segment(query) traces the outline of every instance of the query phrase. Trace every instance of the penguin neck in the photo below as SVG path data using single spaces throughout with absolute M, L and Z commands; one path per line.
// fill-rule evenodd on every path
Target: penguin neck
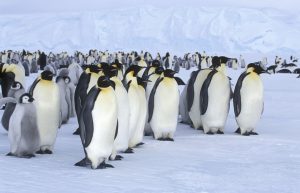
M 217 71 L 222 73 L 226 75 L 227 73 L 226 69 L 226 65 L 223 63 L 222 62 L 221 66 L 220 66 L 216 69 Z

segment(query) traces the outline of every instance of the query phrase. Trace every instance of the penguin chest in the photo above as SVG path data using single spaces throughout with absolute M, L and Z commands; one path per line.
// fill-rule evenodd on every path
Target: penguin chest
M 240 91 L 241 97 L 241 112 L 239 116 L 242 119 L 246 119 L 250 121 L 251 122 L 256 122 L 260 117 L 262 112 L 263 106 L 263 85 L 261 80 L 259 76 L 253 73 L 249 74 L 244 80 Z
M 92 111 L 93 127 L 93 135 L 92 140 L 90 144 L 86 149 L 88 154 L 91 154 L 97 157 L 108 157 L 112 151 L 116 129 L 117 121 L 117 104 L 116 97 L 112 88 L 110 88 L 101 91 L 98 96 L 95 102 L 94 107 Z
M 222 120 L 226 119 L 228 112 L 229 108 L 230 90 L 230 86 L 229 79 L 222 73 L 219 72 L 214 75 L 208 88 L 208 105 L 206 114 L 207 114 L 212 117 L 214 117 L 214 120 L 218 117 Z

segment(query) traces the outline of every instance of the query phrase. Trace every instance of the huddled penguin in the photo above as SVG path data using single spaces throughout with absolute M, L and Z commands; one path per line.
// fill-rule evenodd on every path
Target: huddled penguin
M 40 139 L 39 133 L 37 125 L 37 118 L 36 109 L 33 103 L 33 99 L 31 95 L 27 93 L 21 95 L 18 101 L 14 98 L 9 97 L 1 99 L 0 102 L 10 99 L 10 102 L 17 103 L 14 111 L 11 117 L 9 124 L 9 129 L 8 136 L 10 144 L 10 153 L 6 154 L 9 156 L 15 156 L 23 158 L 29 158 L 34 157 L 35 152 L 39 149 Z
M 57 131 L 59 127 L 60 117 L 60 96 L 59 89 L 56 83 L 52 81 L 53 77 L 52 72 L 48 71 L 43 71 L 40 76 L 35 80 L 30 89 L 30 93 L 35 100 L 35 104 L 37 112 L 37 123 L 41 141 L 40 142 L 40 150 L 36 153 L 41 154 L 52 154 L 53 147 L 57 136 Z
M 60 121 L 60 125 L 63 124 L 67 123 L 69 119 L 71 116 L 73 109 L 72 105 L 72 101 L 71 97 L 72 97 L 71 91 L 68 87 L 68 84 L 71 82 L 70 77 L 66 76 L 59 76 L 56 78 L 56 82 L 59 88 L 60 96 L 60 114 L 61 116 Z
M 178 85 L 184 85 L 184 82 L 179 78 L 174 76 L 176 72 L 170 69 L 166 69 L 163 73 L 162 77 L 157 80 L 151 92 L 148 105 L 149 111 L 149 115 L 148 122 L 150 122 L 151 127 L 154 133 L 154 138 L 158 140 L 170 141 L 174 141 L 174 134 L 176 130 L 179 107 L 179 94 Z
M 217 133 L 220 134 L 224 134 L 224 129 L 228 114 L 229 110 L 229 105 L 232 94 L 229 78 L 225 75 L 224 71 L 226 66 L 225 65 L 228 59 L 224 57 L 214 57 L 212 62 L 215 69 L 210 72 L 207 77 L 201 89 L 200 96 L 200 100 L 201 118 L 203 126 L 204 133 L 209 134 L 213 134 Z
M 82 73 L 79 79 L 78 83 L 76 87 L 75 94 L 74 99 L 75 97 L 75 108 L 78 122 L 79 124 L 80 119 L 80 115 L 82 108 L 84 102 L 87 95 L 87 94 L 93 86 L 95 86 L 100 75 L 101 68 L 95 65 L 91 65 Z M 80 133 L 80 128 L 79 128 L 72 134 L 77 135 L 81 134 Z
M 253 135 L 258 135 L 255 131 L 258 122 L 263 112 L 264 103 L 263 98 L 263 84 L 261 79 L 259 75 L 267 72 L 259 65 L 253 64 L 249 64 L 246 71 L 240 75 L 240 76 L 235 87 L 233 98 L 234 110 L 237 123 L 240 128 L 235 132 L 246 136 Z
M 81 130 L 80 135 L 85 154 L 86 157 L 74 165 L 84 167 L 91 164 L 92 169 L 102 169 L 108 167 L 114 167 L 104 162 L 108 159 L 112 152 L 114 144 L 114 140 L 117 135 L 118 129 L 117 116 L 118 118 L 118 110 L 117 99 L 114 90 L 114 83 L 108 79 L 104 76 L 101 76 L 98 80 L 97 85 L 92 88 L 88 94 L 84 103 L 82 111 L 80 117 L 80 128 Z
M 2 126 L 3 124 L 4 129 L 8 131 L 9 128 L 9 124 L 11 116 L 13 113 L 16 106 L 16 104 L 14 103 L 7 103 L 5 107 L 5 109 L 1 120 Z M 10 89 L 8 93 L 8 97 L 13 97 L 11 98 L 19 99 L 20 96 L 25 93 L 25 90 L 20 82 L 14 82 Z
M 111 67 L 108 73 L 107 73 L 110 78 L 110 80 L 114 82 L 115 88 L 115 92 L 117 101 L 118 111 L 118 134 L 114 142 L 114 148 L 115 152 L 111 155 L 110 159 L 121 159 L 119 158 L 121 157 L 116 155 L 117 152 L 132 153 L 132 151 L 128 150 L 129 136 L 129 111 L 130 113 L 129 99 L 127 91 L 122 82 L 119 78 L 118 73 L 121 73 L 119 69 L 114 67 Z
M 201 106 L 200 101 L 200 94 L 203 84 L 211 70 L 206 68 L 207 69 L 204 69 L 192 72 L 187 87 L 187 93 L 186 97 L 187 103 L 187 108 L 189 115 L 190 118 L 192 122 L 192 127 L 196 129 L 202 130 L 203 129 L 202 125 L 200 107 Z
M 137 77 L 139 72 L 139 71 L 143 68 L 137 65 L 132 65 L 126 70 L 125 75 L 125 80 L 127 83 L 127 88 L 129 99 L 130 112 L 129 125 L 129 149 L 143 144 L 142 141 L 144 133 L 144 128 L 146 120 L 147 108 L 146 94 L 144 88 L 140 85 L 143 84 L 143 80 L 141 78 Z

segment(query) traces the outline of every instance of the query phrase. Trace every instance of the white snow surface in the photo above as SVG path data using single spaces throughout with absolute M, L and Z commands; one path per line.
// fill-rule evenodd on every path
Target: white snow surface
M 93 0 L 85 1 L 58 0 L 48 1 L 27 0 L 29 1 L 13 0 L 0 2 L 0 50 L 7 49 L 19 50 L 26 49 L 34 51 L 38 49 L 45 51 L 66 51 L 97 49 L 101 50 L 120 51 L 145 50 L 155 52 L 165 52 L 180 53 L 206 50 L 212 54 L 250 53 L 295 54 L 300 54 L 300 41 L 299 37 L 300 29 L 299 2 L 288 0 L 284 2 L 272 0 L 262 1 L 257 0 L 251 1 L 235 1 L 231 0 L 221 1 L 215 0 L 161 1 L 157 0 L 151 1 L 141 1 L 133 0 L 123 1 L 111 0 L 97 1 Z
M 92 192 L 137 192 L 141 193 L 156 192 L 169 193 L 173 192 L 192 193 L 236 193 L 241 192 L 246 193 L 250 192 L 263 193 L 297 193 L 300 189 L 300 107 L 299 99 L 300 87 L 295 75 L 278 74 L 274 75 L 262 75 L 265 88 L 265 103 L 264 113 L 256 131 L 261 135 L 248 137 L 232 134 L 237 127 L 234 117 L 232 105 L 225 129 L 225 135 L 204 135 L 202 131 L 196 131 L 186 125 L 178 124 L 174 142 L 166 142 L 156 141 L 149 137 L 145 137 L 143 146 L 134 150 L 135 154 L 123 154 L 123 161 L 108 162 L 116 167 L 114 169 L 96 170 L 72 166 L 73 164 L 82 159 L 84 155 L 79 136 L 73 136 L 72 133 L 77 127 L 76 119 L 72 119 L 59 130 L 53 155 L 39 155 L 31 159 L 24 159 L 4 156 L 9 152 L 9 145 L 7 133 L 4 129 L 0 127 L 0 192 L 6 193 L 61 192 L 70 192 L 75 193 Z M 232 79 L 233 87 L 241 71 L 235 71 L 229 70 L 229 75 Z M 191 71 L 181 69 L 180 75 L 186 82 Z M 27 79 L 28 85 L 37 75 L 33 75 Z

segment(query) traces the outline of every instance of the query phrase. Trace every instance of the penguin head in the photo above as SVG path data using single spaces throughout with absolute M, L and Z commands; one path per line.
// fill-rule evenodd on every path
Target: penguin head
M 21 83 L 16 81 L 12 84 L 11 89 L 16 90 L 22 89 L 23 87 Z
M 159 67 L 155 69 L 155 74 L 161 75 L 164 71 L 164 68 L 163 67 Z
M 161 66 L 160 61 L 158 60 L 153 60 L 151 64 L 152 67 L 156 67 L 157 68 Z
M 98 73 L 102 70 L 101 69 L 99 66 L 95 65 L 91 65 L 89 67 L 88 66 L 89 72 L 94 73 Z
M 114 66 L 110 66 L 109 68 L 105 73 L 106 76 L 110 78 L 118 76 L 118 71 L 119 69 L 118 68 Z
M 132 65 L 126 70 L 125 74 L 125 78 L 127 74 L 132 73 L 132 75 L 136 77 L 138 73 L 143 67 L 141 67 L 137 65 Z
M 254 63 L 250 63 L 249 65 L 248 63 L 247 70 L 247 71 L 254 72 L 258 74 L 266 73 L 268 72 L 259 65 L 260 64 Z
M 168 69 L 164 70 L 163 74 L 164 72 L 164 77 L 166 77 L 173 78 L 176 73 L 176 72 L 170 69 Z
M 52 81 L 53 77 L 53 73 L 51 71 L 47 70 L 43 71 L 41 74 L 41 78 L 44 80 Z
M 107 88 L 111 86 L 114 88 L 113 82 L 109 80 L 107 76 L 101 76 L 98 78 L 97 85 L 99 88 Z
M 68 84 L 71 82 L 71 78 L 68 76 L 64 76 L 66 77 L 63 77 L 65 83 Z
M 121 63 L 120 63 L 118 59 L 114 59 L 116 60 L 111 64 L 111 66 L 116 67 L 116 68 L 121 70 L 122 68 L 123 70 L 123 67 Z
M 212 56 L 212 66 L 209 68 L 214 68 L 215 69 L 221 66 L 221 62 L 218 56 L 214 56 L 213 58 Z
M 24 104 L 32 103 L 34 100 L 34 98 L 28 93 L 24 93 L 26 94 L 21 95 L 19 99 L 19 103 Z

